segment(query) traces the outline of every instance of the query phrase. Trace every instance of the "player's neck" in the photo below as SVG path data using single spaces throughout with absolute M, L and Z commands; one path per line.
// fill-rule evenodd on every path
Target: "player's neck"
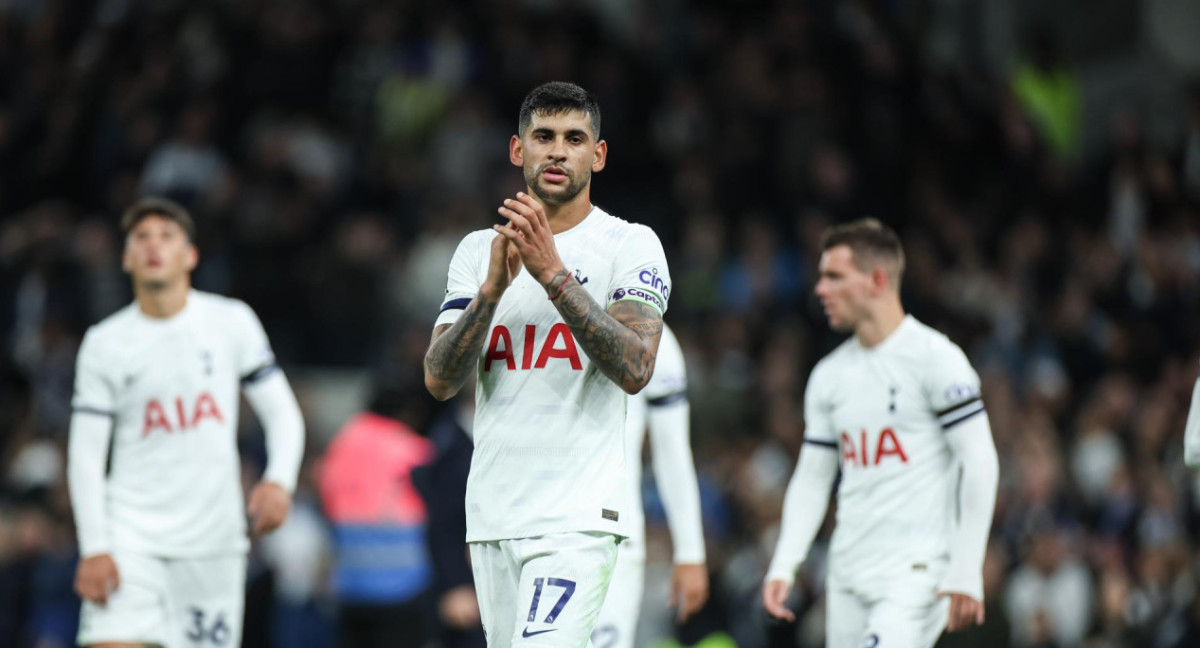
M 875 310 L 871 317 L 862 321 L 856 329 L 855 334 L 860 344 L 866 348 L 872 348 L 880 344 L 893 334 L 903 322 L 906 315 L 899 300 L 888 302 Z
M 173 285 L 161 288 L 151 288 L 135 285 L 135 298 L 142 313 L 150 318 L 165 319 L 175 316 L 185 308 L 191 287 L 190 281 L 184 280 Z
M 590 200 L 590 191 L 584 190 L 568 203 L 557 205 L 553 205 L 543 202 L 546 216 L 553 234 L 559 234 L 570 229 L 583 221 L 591 211 L 593 207 Z M 536 195 L 531 192 L 530 195 Z

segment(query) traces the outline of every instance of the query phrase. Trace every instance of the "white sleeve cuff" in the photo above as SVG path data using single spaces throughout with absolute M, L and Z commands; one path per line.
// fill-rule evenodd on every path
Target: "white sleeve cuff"
M 959 519 L 952 535 L 950 565 L 940 587 L 941 591 L 962 593 L 983 601 L 982 571 L 993 517 L 999 473 L 998 460 L 986 414 L 970 419 L 947 433 L 947 439 L 955 454 L 962 471 L 958 500 Z
M 689 438 L 689 408 L 685 399 L 666 405 L 649 407 L 649 423 L 655 480 L 664 506 L 674 548 L 674 564 L 703 564 L 706 560 L 699 490 Z
M 268 462 L 262 480 L 279 484 L 290 493 L 295 491 L 300 465 L 303 457 L 305 438 L 304 423 L 299 406 L 287 380 L 282 371 L 275 372 L 245 387 L 244 394 L 265 429 Z
M 111 552 L 107 521 L 106 484 L 106 465 L 113 424 L 111 415 L 90 411 L 76 412 L 71 419 L 68 447 L 68 466 L 67 473 L 69 493 L 72 505 L 80 553 L 84 557 Z
M 801 453 L 798 465 L 788 486 L 784 501 L 780 524 L 780 534 L 775 553 L 766 576 L 766 581 L 783 580 L 790 585 L 793 581 L 797 570 L 806 557 L 825 517 L 833 484 L 836 477 L 840 458 L 835 445 L 832 449 L 822 444 L 806 443 Z

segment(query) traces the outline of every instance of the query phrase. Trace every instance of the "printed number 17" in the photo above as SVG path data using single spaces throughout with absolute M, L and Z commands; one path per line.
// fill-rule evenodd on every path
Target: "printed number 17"
M 574 593 L 576 588 L 576 582 L 571 580 L 556 578 L 536 578 L 534 582 L 535 589 L 530 608 L 528 618 L 529 623 L 535 621 L 538 606 L 544 586 L 553 587 L 562 587 L 564 591 L 560 598 L 545 618 L 543 623 L 550 624 L 554 622 Z

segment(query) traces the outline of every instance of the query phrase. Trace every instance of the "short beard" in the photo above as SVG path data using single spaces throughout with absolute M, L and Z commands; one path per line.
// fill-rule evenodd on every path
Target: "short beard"
M 567 174 L 568 184 L 555 194 L 545 191 L 539 181 L 542 170 L 526 168 L 524 172 L 526 182 L 533 192 L 544 204 L 558 206 L 568 203 L 578 196 L 588 185 L 590 181 L 590 173 L 587 173 L 577 181 L 571 174 Z
M 167 289 L 171 286 L 171 282 L 160 280 L 143 280 L 138 282 L 138 288 L 143 291 L 151 293 L 161 292 Z

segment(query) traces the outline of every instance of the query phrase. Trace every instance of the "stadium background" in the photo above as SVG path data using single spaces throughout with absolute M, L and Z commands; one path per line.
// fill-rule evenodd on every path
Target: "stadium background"
M 409 423 L 426 428 L 438 411 L 420 387 L 420 365 L 452 250 L 464 232 L 490 225 L 498 201 L 520 187 L 504 153 L 522 95 L 541 80 L 575 80 L 599 96 L 611 164 L 595 180 L 594 201 L 617 215 L 654 226 L 666 245 L 675 284 L 668 318 L 687 350 L 693 403 L 693 442 L 702 483 L 713 588 L 711 604 L 680 636 L 686 643 L 722 631 L 739 646 L 821 645 L 821 551 L 805 566 L 800 604 L 807 614 L 794 630 L 767 624 L 757 599 L 785 489 L 802 437 L 800 398 L 810 366 L 835 343 L 810 295 L 819 234 L 827 224 L 871 213 L 898 228 L 907 246 L 904 304 L 965 348 L 980 371 L 1003 469 L 986 575 L 988 623 L 965 641 L 982 646 L 1200 646 L 1200 597 L 1197 589 L 1200 479 L 1181 463 L 1182 430 L 1200 351 L 1200 6 L 1189 0 L 807 0 L 710 0 L 275 1 L 3 0 L 0 11 L 0 646 L 70 646 L 78 603 L 70 590 L 76 554 L 62 472 L 74 357 L 83 330 L 131 298 L 119 265 L 118 213 L 140 193 L 171 195 L 195 210 L 202 259 L 195 286 L 243 298 L 257 310 L 301 398 L 309 423 L 309 460 L 292 522 L 274 543 L 255 544 L 245 645 L 329 646 L 328 544 L 310 477 L 325 442 L 380 382 L 404 393 Z M 653 509 L 645 639 L 669 636 L 663 517 Z M 260 432 L 247 416 L 243 444 L 249 474 L 261 457 Z

